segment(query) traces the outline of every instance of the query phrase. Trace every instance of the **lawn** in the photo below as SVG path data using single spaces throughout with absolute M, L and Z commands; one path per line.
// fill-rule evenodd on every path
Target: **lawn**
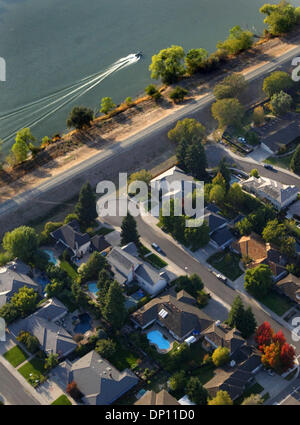
M 66 395 L 62 394 L 64 395 L 62 395 L 55 400 L 55 401 L 50 404 L 52 405 L 72 405 L 72 404 Z
M 28 356 L 19 346 L 15 346 L 4 354 L 4 356 L 12 365 L 12 366 L 16 367 L 25 361 L 28 357 Z
M 288 154 L 290 155 L 282 156 L 284 157 L 272 156 L 269 157 L 265 160 L 264 161 L 265 163 L 280 167 L 281 168 L 290 169 L 290 164 L 293 154 Z
M 281 296 L 274 291 L 270 291 L 266 296 L 258 300 L 261 302 L 267 307 L 277 314 L 277 315 L 281 316 L 293 306 L 292 302 Z
M 60 264 L 60 268 L 66 272 L 72 280 L 77 280 L 78 276 L 78 274 L 77 272 L 69 262 L 65 260 L 61 260 Z
M 45 358 L 41 358 L 35 357 L 34 358 L 26 363 L 22 366 L 18 370 L 21 374 L 31 385 L 36 386 L 39 384 L 35 382 L 36 380 L 43 381 L 46 377 L 47 372 L 44 367 Z M 34 376 L 30 376 L 31 373 Z
M 245 389 L 242 395 L 234 401 L 235 402 L 233 403 L 238 405 L 242 403 L 244 399 L 248 397 L 253 394 L 259 394 L 265 389 L 258 383 L 256 383 L 252 385 Z
M 239 266 L 240 256 L 234 253 L 228 252 L 218 252 L 212 255 L 207 261 L 210 264 L 216 269 L 228 278 L 233 281 L 243 274 L 243 272 Z
M 101 228 L 94 231 L 90 233 L 91 238 L 92 237 L 96 235 L 102 235 L 104 236 L 114 231 L 114 229 L 113 228 L 101 227 Z
M 143 257 L 148 254 L 150 254 L 151 251 L 146 247 L 143 245 L 141 243 L 138 249 L 141 256 Z
M 144 258 L 145 260 L 146 261 L 150 263 L 153 266 L 159 269 L 166 267 L 168 264 L 156 255 L 154 253 Z

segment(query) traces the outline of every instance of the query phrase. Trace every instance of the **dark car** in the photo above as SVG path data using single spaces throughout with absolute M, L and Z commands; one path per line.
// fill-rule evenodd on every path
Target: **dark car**
M 275 170 L 273 166 L 269 164 L 264 164 L 264 168 L 268 169 L 269 170 L 274 171 Z
M 162 249 L 155 243 L 153 243 L 151 244 L 152 248 L 154 248 L 159 254 L 160 252 L 160 254 L 165 256 L 166 255 Z

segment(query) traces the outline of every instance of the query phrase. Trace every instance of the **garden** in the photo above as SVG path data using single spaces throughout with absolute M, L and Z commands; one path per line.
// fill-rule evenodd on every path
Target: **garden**
M 213 255 L 206 261 L 221 273 L 231 280 L 234 281 L 244 273 L 241 269 L 239 264 L 240 262 L 240 256 L 228 250 L 224 252 L 218 252 Z

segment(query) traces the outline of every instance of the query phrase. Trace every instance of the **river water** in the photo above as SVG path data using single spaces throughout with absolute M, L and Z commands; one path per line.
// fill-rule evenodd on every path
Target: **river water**
M 35 136 L 40 137 L 64 131 L 66 127 L 66 118 L 71 108 L 76 104 L 99 108 L 101 98 L 110 95 L 117 104 L 128 96 L 134 97 L 143 91 L 145 86 L 151 81 L 148 69 L 153 54 L 173 44 L 182 45 L 186 51 L 192 48 L 203 47 L 210 51 L 214 51 L 217 41 L 225 39 L 230 28 L 237 24 L 261 34 L 263 27 L 263 16 L 259 12 L 259 7 L 267 1 L 261 0 L 64 0 L 0 0 L 0 56 L 6 59 L 7 82 L 0 82 L 0 115 L 1 115 L 72 85 L 87 76 L 109 70 L 110 65 L 122 58 L 141 50 L 144 55 L 142 60 L 125 62 L 126 67 L 117 68 L 113 73 L 107 72 L 107 77 L 85 93 L 54 112 L 50 111 L 63 104 L 54 102 L 53 108 L 48 110 L 47 106 L 55 97 L 46 98 L 43 103 L 32 106 L 17 114 L 0 121 L 0 137 L 6 140 L 5 151 L 11 145 L 13 138 L 6 139 L 16 130 L 36 121 L 42 116 L 50 112 L 43 120 L 31 126 Z M 62 97 L 67 91 L 56 95 Z M 81 88 L 76 94 L 82 94 Z M 300 0 L 293 3 L 300 5 Z M 37 113 L 39 107 L 43 108 Z

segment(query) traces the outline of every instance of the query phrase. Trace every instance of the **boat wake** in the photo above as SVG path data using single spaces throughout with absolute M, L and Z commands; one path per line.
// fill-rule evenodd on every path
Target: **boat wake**
M 119 59 L 106 69 L 102 71 L 83 78 L 71 85 L 61 89 L 40 99 L 34 101 L 10 111 L 4 114 L 0 115 L 0 123 L 10 128 L 9 133 L 2 138 L 3 142 L 6 143 L 12 140 L 20 129 L 27 127 L 33 128 L 40 123 L 54 114 L 67 105 L 77 100 L 100 84 L 100 83 L 113 74 L 127 67 L 132 65 L 140 60 L 141 54 L 131 54 L 127 56 Z

